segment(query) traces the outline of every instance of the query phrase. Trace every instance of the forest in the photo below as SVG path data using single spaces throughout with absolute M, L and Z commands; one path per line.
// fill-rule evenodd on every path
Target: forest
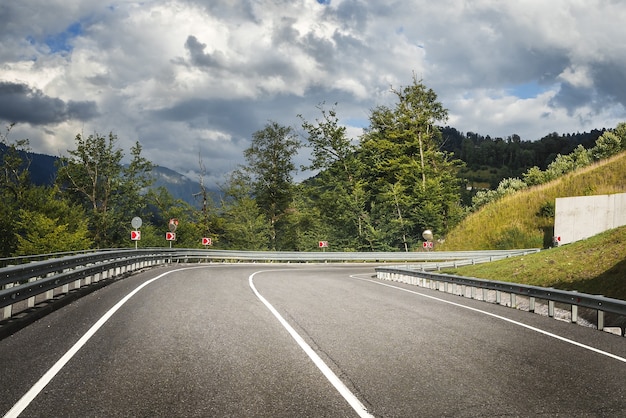
M 397 100 L 392 107 L 379 106 L 370 111 L 369 125 L 359 138 L 349 138 L 340 122 L 337 105 L 318 104 L 319 117 L 311 122 L 296 114 L 301 130 L 271 121 L 251 135 L 250 145 L 244 152 L 245 163 L 226 176 L 217 194 L 208 189 L 202 180 L 203 168 L 200 160 L 201 181 L 195 194 L 197 206 L 174 198 L 164 187 L 153 187 L 152 163 L 143 157 L 139 141 L 130 150 L 130 164 L 121 164 L 125 156 L 114 133 L 75 136 L 75 148 L 58 161 L 55 182 L 45 186 L 32 181 L 27 139 L 11 140 L 9 126 L 1 136 L 0 212 L 0 258 L 101 248 L 158 247 L 169 245 L 164 236 L 171 219 L 177 222 L 175 247 L 200 249 L 203 236 L 211 239 L 213 249 L 315 251 L 320 241 L 328 242 L 328 251 L 414 251 L 421 248 L 423 231 L 428 228 L 441 238 L 473 210 L 512 191 L 549 181 L 557 176 L 626 149 L 626 125 L 584 133 L 559 135 L 555 132 L 535 141 L 523 140 L 515 134 L 505 139 L 460 132 L 446 125 L 448 114 L 434 91 L 415 78 L 409 86 L 391 90 Z M 294 156 L 305 146 L 311 155 L 307 169 L 317 173 L 314 177 L 296 184 Z M 142 217 L 141 241 L 130 241 L 130 219 Z

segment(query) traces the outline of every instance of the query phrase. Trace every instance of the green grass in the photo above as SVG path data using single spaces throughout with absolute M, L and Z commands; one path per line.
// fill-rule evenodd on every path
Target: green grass
M 545 248 L 551 244 L 554 227 L 553 209 L 555 198 L 562 197 L 622 193 L 626 192 L 626 152 L 614 157 L 574 172 L 547 184 L 526 189 L 487 205 L 469 216 L 447 236 L 444 244 L 438 250 L 459 250 Z M 445 271 L 449 273 L 471 277 L 571 290 L 626 300 L 626 226 L 600 234 L 588 239 L 526 256 Z
M 573 290 L 590 294 L 598 294 L 617 299 L 626 300 L 626 225 L 581 241 L 526 256 L 444 271 L 446 273 L 485 279 L 502 281 L 568 290 Z
M 626 153 L 622 153 L 614 157 L 576 171 L 549 183 L 523 190 L 486 205 L 476 212 L 469 215 L 445 237 L 445 242 L 439 246 L 439 250 L 478 250 L 528 248 L 545 248 L 551 245 L 554 227 L 554 219 L 548 210 L 558 197 L 564 197 L 609 194 L 626 192 Z

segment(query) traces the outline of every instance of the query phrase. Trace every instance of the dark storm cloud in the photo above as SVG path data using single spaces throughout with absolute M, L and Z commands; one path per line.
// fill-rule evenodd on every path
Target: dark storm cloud
M 574 111 L 582 106 L 589 104 L 593 99 L 594 95 L 594 91 L 592 88 L 584 87 L 577 87 L 569 83 L 565 82 L 562 83 L 559 91 L 551 101 L 550 105 L 554 107 L 562 107 L 566 109 L 570 115 L 574 113 Z
M 595 66 L 592 72 L 593 76 L 595 79 L 595 84 L 602 98 L 607 100 L 607 106 L 612 101 L 616 101 L 620 103 L 626 108 L 626 68 L 618 63 L 614 62 L 604 63 Z
M 38 89 L 32 88 L 25 84 L 1 81 L 0 86 L 0 119 L 10 122 L 24 122 L 33 125 L 55 124 L 69 120 L 87 121 L 98 115 L 96 103 L 91 101 L 71 101 L 66 102 L 58 98 L 48 96 Z
M 373 5 L 371 6 L 358 0 L 349 0 L 339 4 L 337 8 L 336 15 L 338 19 L 343 25 L 351 27 L 359 31 L 364 31 L 366 28 L 369 14 L 368 11 L 369 6 L 377 8 L 379 6 Z
M 590 86 L 577 86 L 567 82 L 563 82 L 559 91 L 552 100 L 551 104 L 556 107 L 560 106 L 566 108 L 569 114 L 573 114 L 578 109 L 587 106 L 591 106 L 594 112 L 599 112 L 606 108 L 619 103 L 626 108 L 626 91 L 623 87 L 626 83 L 626 70 L 621 66 L 616 63 L 596 63 L 589 72 L 592 82 Z
M 164 120 L 189 123 L 190 127 L 204 129 L 208 128 L 233 133 L 235 137 L 240 136 L 248 137 L 255 130 L 260 129 L 258 117 L 255 109 L 258 107 L 246 100 L 224 100 L 190 99 L 192 100 L 182 101 L 168 108 L 161 109 L 154 112 L 155 117 L 160 120 Z
M 224 58 L 223 53 L 219 52 L 219 51 L 213 54 L 206 53 L 204 52 L 207 46 L 206 44 L 199 42 L 195 36 L 189 35 L 185 43 L 185 47 L 189 53 L 193 64 L 200 67 L 214 67 L 218 68 L 223 66 L 223 62 Z

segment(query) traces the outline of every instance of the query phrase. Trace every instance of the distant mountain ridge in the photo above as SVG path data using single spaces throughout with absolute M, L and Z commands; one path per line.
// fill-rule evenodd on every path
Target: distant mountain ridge
M 152 172 L 155 181 L 152 187 L 164 187 L 176 199 L 180 199 L 194 206 L 198 205 L 198 201 L 194 198 L 194 194 L 200 192 L 200 184 L 177 172 L 166 167 L 154 165 Z M 53 184 L 57 174 L 57 170 L 56 163 L 59 159 L 59 157 L 30 152 L 25 153 L 30 162 L 29 173 L 33 184 L 44 186 L 49 186 Z M 0 157 L 4 154 L 7 148 L 5 144 L 0 144 Z
M 165 187 L 172 196 L 176 199 L 180 199 L 188 203 L 193 206 L 197 206 L 200 201 L 193 196 L 201 191 L 201 187 L 199 183 L 190 179 L 184 175 L 166 167 L 155 165 L 152 171 L 155 181 L 152 187 Z

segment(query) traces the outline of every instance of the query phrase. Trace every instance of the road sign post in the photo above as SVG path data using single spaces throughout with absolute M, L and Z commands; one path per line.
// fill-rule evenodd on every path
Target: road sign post
M 176 240 L 176 234 L 173 232 L 166 232 L 166 234 L 165 236 L 167 241 L 169 241 L 169 245 L 171 249 L 172 247 L 172 242 Z
M 142 219 L 139 217 L 134 217 L 131 221 L 131 225 L 135 230 L 131 232 L 131 240 L 136 242 L 135 243 L 135 248 L 137 251 L 138 243 L 138 242 L 141 238 L 141 233 L 139 229 L 142 225 Z

